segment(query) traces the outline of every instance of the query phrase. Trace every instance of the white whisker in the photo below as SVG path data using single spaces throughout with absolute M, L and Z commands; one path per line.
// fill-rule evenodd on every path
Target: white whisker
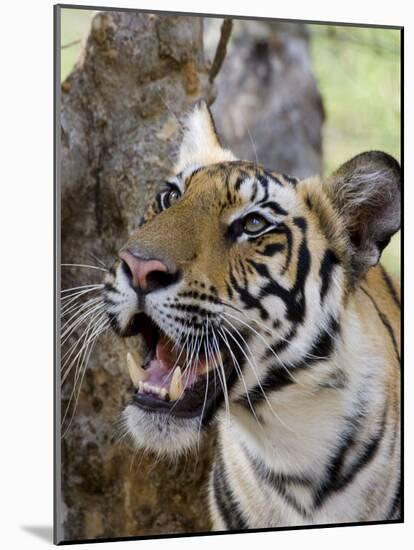
M 106 268 L 96 266 L 85 264 L 76 264 L 66 263 L 62 263 L 61 266 L 64 267 L 75 267 L 88 268 L 98 270 L 104 272 L 108 272 L 110 271 Z
M 222 360 L 219 346 L 213 324 L 212 329 L 213 342 L 216 352 L 216 356 L 213 356 L 213 360 L 218 368 L 217 373 L 219 376 L 222 387 L 225 400 L 226 414 L 228 418 L 230 415 L 229 399 L 226 380 L 226 376 L 224 366 Z
M 66 316 L 70 313 L 75 310 L 80 311 L 82 311 L 86 305 L 89 305 L 94 304 L 102 300 L 101 296 L 96 297 L 88 299 L 87 301 L 71 305 L 65 304 L 61 309 L 61 316 L 62 318 Z
M 61 367 L 62 372 L 66 367 L 72 355 L 76 349 L 79 344 L 82 346 L 72 361 L 64 374 L 63 374 L 61 382 L 63 384 L 73 365 L 77 358 L 81 352 L 84 345 L 88 343 L 87 339 L 90 327 L 106 318 L 106 312 L 101 313 L 97 312 L 95 316 L 91 319 L 90 319 L 86 328 L 83 332 L 80 338 L 75 343 L 64 355 L 61 359 L 65 359 Z M 67 355 L 70 350 L 69 357 Z M 82 344 L 82 339 L 85 341 Z
M 71 313 L 70 317 L 61 325 L 61 336 L 63 336 L 63 332 L 65 328 L 68 324 L 72 322 L 72 320 L 78 318 L 82 318 L 83 314 L 88 313 L 86 312 L 93 310 L 99 303 L 103 304 L 102 298 L 95 298 L 87 301 L 82 304 L 77 304 L 72 306 L 67 310 L 63 313 L 62 318 L 70 313 Z
M 253 364 L 245 352 L 243 348 L 236 338 L 232 335 L 230 331 L 224 327 L 223 328 L 230 337 L 231 337 L 242 352 L 245 357 L 255 376 L 257 383 L 270 410 L 275 418 L 285 427 L 290 431 L 294 432 L 281 418 L 274 410 L 266 393 L 263 388 L 256 370 L 257 366 L 253 355 L 247 343 L 243 337 L 237 329 L 227 321 L 225 321 L 229 323 L 239 336 L 241 338 L 242 338 L 254 362 L 254 366 Z
M 89 360 L 91 354 L 93 350 L 95 342 L 99 335 L 107 329 L 110 323 L 105 319 L 104 323 L 99 326 L 97 331 L 95 328 L 94 338 L 90 340 L 90 344 L 85 348 L 85 351 L 83 363 L 80 364 L 79 372 L 81 371 L 82 373 L 79 380 L 78 389 L 71 417 L 69 422 L 65 430 L 62 434 L 62 438 L 65 437 L 71 425 L 76 411 L 79 398 L 84 377 Z M 77 380 L 75 380 L 74 387 L 61 424 L 63 426 L 73 397 L 76 386 Z
M 71 292 L 77 290 L 81 290 L 91 288 L 95 289 L 96 288 L 104 288 L 105 285 L 103 284 L 90 284 L 88 285 L 82 285 L 75 287 L 64 289 L 61 290 L 62 295 L 63 294 L 69 292 Z
M 273 349 L 262 335 L 247 323 L 236 317 L 223 311 L 222 315 L 230 317 L 236 320 L 248 328 L 261 339 L 261 340 L 269 350 L 270 350 L 281 366 L 291 378 L 293 382 L 299 383 L 292 374 L 285 364 L 278 355 Z M 233 324 L 227 319 L 227 321 L 223 316 L 223 320 L 225 320 L 234 328 L 235 328 Z M 293 366 L 292 362 L 286 361 L 291 366 Z
M 88 293 L 96 291 L 102 289 L 98 289 L 92 288 L 93 289 L 88 289 L 81 291 L 76 292 L 71 295 L 69 295 L 65 296 L 60 299 L 60 303 L 62 304 L 62 308 L 66 307 L 70 304 L 81 298 L 83 296 Z
M 263 427 L 257 416 L 254 408 L 251 402 L 247 386 L 239 363 L 232 350 L 224 331 L 220 327 L 219 331 L 232 358 L 233 364 L 236 370 L 238 376 L 242 383 L 244 387 L 245 393 L 251 410 L 255 419 L 260 427 Z
M 94 305 L 88 310 L 84 312 L 77 318 L 73 321 L 71 325 L 64 330 L 61 335 L 61 346 L 63 346 L 77 327 L 83 323 L 88 317 L 101 310 L 105 309 L 105 304 L 101 302 L 97 303 L 99 304 Z

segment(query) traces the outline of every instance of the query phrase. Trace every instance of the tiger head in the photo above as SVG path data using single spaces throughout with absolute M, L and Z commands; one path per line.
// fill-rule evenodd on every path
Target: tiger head
M 240 161 L 220 144 L 211 114 L 205 102 L 199 102 L 187 119 L 174 176 L 169 179 L 148 209 L 140 225 L 119 251 L 119 257 L 106 281 L 105 294 L 107 313 L 117 334 L 123 337 L 141 334 L 147 348 L 144 361 L 128 354 L 128 366 L 135 388 L 123 415 L 127 428 L 139 446 L 162 452 L 174 453 L 191 448 L 197 443 L 199 434 L 215 417 L 229 414 L 242 423 L 250 416 L 263 416 L 270 398 L 277 408 L 277 390 L 293 383 L 297 372 L 314 362 L 329 359 L 335 337 L 340 337 L 340 317 L 355 286 L 368 269 L 377 263 L 383 248 L 400 225 L 400 171 L 398 163 L 389 155 L 379 152 L 364 153 L 352 159 L 325 181 L 315 178 L 301 180 L 271 171 L 255 163 Z

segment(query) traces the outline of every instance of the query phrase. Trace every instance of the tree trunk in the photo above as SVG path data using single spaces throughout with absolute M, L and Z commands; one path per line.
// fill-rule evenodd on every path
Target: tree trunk
M 277 172 L 290 174 L 296 177 L 305 177 L 321 173 L 322 145 L 321 129 L 324 116 L 322 101 L 313 75 L 309 49 L 309 37 L 306 25 L 293 23 L 236 21 L 234 25 L 231 45 L 216 82 L 219 92 L 212 111 L 216 114 L 218 130 L 237 156 L 244 159 L 256 161 Z
M 62 86 L 61 103 L 61 191 L 62 263 L 97 264 L 97 258 L 109 266 L 146 207 L 171 171 L 173 155 L 179 140 L 179 119 L 200 96 L 212 101 L 215 95 L 203 49 L 203 20 L 195 17 L 106 12 L 94 16 L 82 59 Z M 134 338 L 123 340 L 109 333 L 100 337 L 88 363 L 73 419 L 62 442 L 62 521 L 65 540 L 135 536 L 165 533 L 202 532 L 210 529 L 206 505 L 206 485 L 214 443 L 214 433 L 203 440 L 199 453 L 176 461 L 156 460 L 151 454 L 138 454 L 126 443 L 118 441 L 117 419 L 131 392 L 130 383 L 124 367 L 127 350 L 138 345 Z M 228 70 L 218 75 L 219 100 L 214 108 L 226 141 L 243 158 L 255 158 L 271 167 L 298 175 L 315 171 L 320 166 L 320 129 L 322 117 L 319 96 L 311 74 L 306 40 L 302 38 L 296 55 L 288 55 L 298 38 L 285 31 L 280 41 L 271 32 L 260 42 L 250 35 L 233 43 L 228 62 Z M 62 289 L 102 281 L 98 271 L 62 266 Z M 73 376 L 62 389 L 62 412 L 66 408 L 75 381 Z M 239 114 L 254 135 L 256 151 L 253 157 L 250 141 L 238 120 Z M 247 92 L 242 76 L 244 71 L 252 85 Z M 80 331 L 68 341 L 71 346 L 80 335 Z M 257 102 L 253 104 L 241 100 L 247 97 Z M 246 65 L 238 68 L 237 59 Z
M 62 263 L 96 264 L 95 256 L 110 265 L 142 214 L 146 205 L 171 171 L 171 161 L 179 136 L 178 118 L 200 97 L 213 98 L 213 93 L 203 52 L 203 23 L 201 18 L 156 16 L 144 14 L 108 12 L 98 14 L 93 20 L 82 60 L 62 86 L 61 110 L 61 175 Z M 129 379 L 124 369 L 126 351 L 135 344 L 109 334 L 101 337 L 89 361 L 73 420 L 62 443 L 64 518 L 64 539 L 115 537 L 209 530 L 203 495 L 208 470 L 209 444 L 203 447 L 201 454 L 175 463 L 163 461 L 154 466 L 154 457 L 136 455 L 128 444 L 115 442 L 117 434 L 116 421 L 131 391 Z M 62 266 L 62 289 L 102 281 L 98 271 Z M 63 415 L 74 383 L 73 377 L 63 388 Z

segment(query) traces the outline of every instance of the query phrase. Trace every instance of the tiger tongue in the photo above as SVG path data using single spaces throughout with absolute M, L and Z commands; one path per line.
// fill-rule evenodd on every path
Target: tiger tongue
M 185 353 L 181 352 L 177 347 L 166 335 L 162 333 L 157 343 L 156 350 L 155 349 L 156 358 L 162 365 L 165 369 L 172 370 L 176 368 L 181 362 L 181 367 L 188 359 Z M 190 377 L 187 376 L 187 381 L 192 379 L 205 371 L 207 367 L 205 358 L 198 352 L 196 361 L 193 361 L 191 369 L 192 373 Z
M 165 334 L 161 334 L 156 347 L 156 359 L 162 362 L 166 368 L 170 369 L 178 364 L 178 358 L 179 352 L 171 341 Z

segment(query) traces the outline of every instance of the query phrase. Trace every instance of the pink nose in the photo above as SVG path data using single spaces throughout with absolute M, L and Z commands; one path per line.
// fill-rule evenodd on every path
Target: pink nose
M 139 258 L 134 255 L 128 250 L 125 250 L 120 252 L 119 256 L 125 263 L 129 269 L 132 279 L 132 286 L 135 288 L 139 288 L 145 292 L 149 292 L 166 285 L 162 284 L 163 279 L 161 274 L 165 274 L 169 271 L 167 266 L 159 260 L 147 260 Z

